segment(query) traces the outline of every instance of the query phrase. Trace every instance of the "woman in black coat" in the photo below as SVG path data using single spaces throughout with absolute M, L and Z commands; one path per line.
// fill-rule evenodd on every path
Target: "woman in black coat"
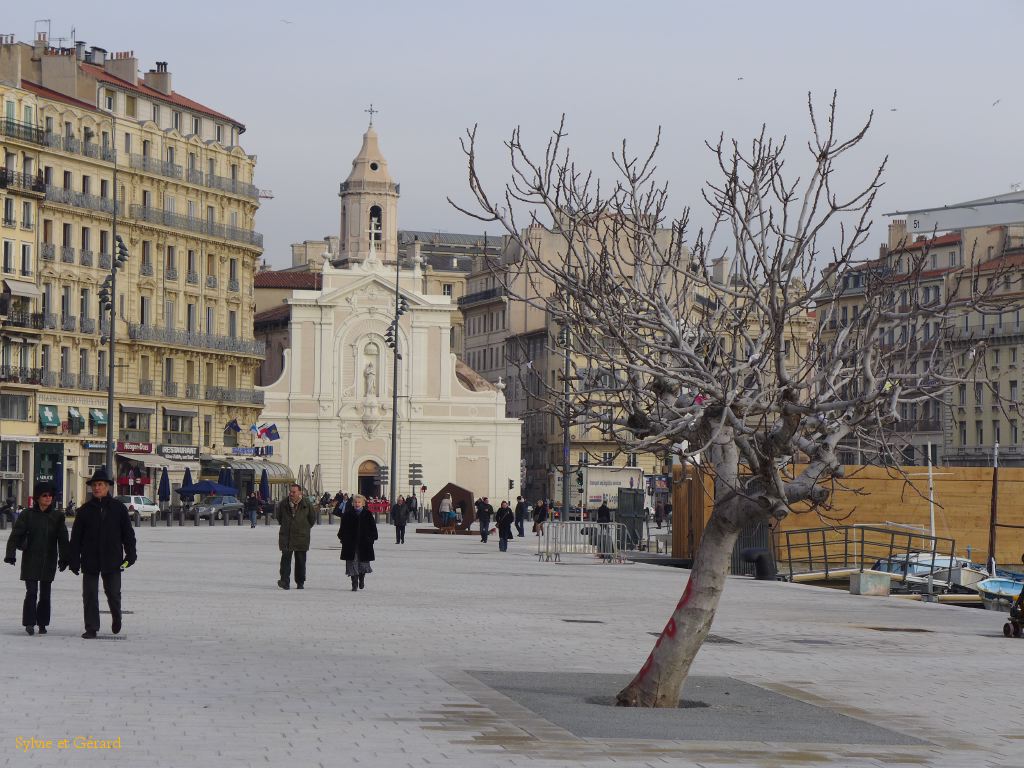
M 372 573 L 371 563 L 375 558 L 373 543 L 379 536 L 373 514 L 367 509 L 365 497 L 357 494 L 351 497 L 347 506 L 342 514 L 338 537 L 342 544 L 341 558 L 346 564 L 346 573 L 351 579 L 352 591 L 363 588 L 366 573 Z
M 495 520 L 499 536 L 499 551 L 507 551 L 508 543 L 513 537 L 512 528 L 514 521 L 514 513 L 507 501 L 502 501 L 500 506 L 496 513 Z
M 51 586 L 58 566 L 62 572 L 68 567 L 69 553 L 69 538 L 64 516 L 54 503 L 54 486 L 48 483 L 40 483 L 35 486 L 33 506 L 18 517 L 7 543 L 5 562 L 16 565 L 16 549 L 23 549 L 21 579 L 26 583 L 26 594 L 23 606 L 23 625 L 27 634 L 33 635 L 37 624 L 40 634 L 46 634 L 51 612 L 50 599 Z

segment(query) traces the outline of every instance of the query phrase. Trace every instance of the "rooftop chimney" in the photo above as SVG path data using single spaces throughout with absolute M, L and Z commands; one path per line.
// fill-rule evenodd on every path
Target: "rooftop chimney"
M 112 75 L 128 82 L 134 85 L 138 85 L 138 62 L 133 51 L 114 52 L 110 58 L 105 61 L 104 66 L 106 72 Z
M 896 250 L 907 241 L 907 223 L 906 219 L 894 219 L 889 223 L 888 230 L 888 244 L 890 250 Z
M 33 57 L 38 59 L 42 57 L 48 47 L 48 38 L 46 32 L 39 32 L 36 37 L 33 47 Z
M 106 49 L 96 46 L 92 46 L 89 59 L 94 64 L 101 67 L 105 66 L 107 53 Z
M 156 68 L 144 73 L 144 81 L 145 85 L 166 95 L 170 95 L 172 90 L 171 86 L 172 78 L 171 74 L 168 70 L 168 62 L 156 62 Z
M 86 48 L 87 43 L 83 41 L 75 41 L 75 56 L 78 61 L 84 61 Z

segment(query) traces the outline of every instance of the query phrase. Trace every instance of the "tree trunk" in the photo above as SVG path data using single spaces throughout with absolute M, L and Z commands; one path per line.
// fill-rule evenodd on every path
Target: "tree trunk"
M 739 528 L 725 520 L 723 516 L 713 513 L 703 534 L 694 564 L 683 594 L 672 615 L 639 673 L 616 697 L 618 706 L 651 707 L 677 707 L 682 687 L 695 657 L 708 634 L 723 590 L 733 548 L 739 533 Z

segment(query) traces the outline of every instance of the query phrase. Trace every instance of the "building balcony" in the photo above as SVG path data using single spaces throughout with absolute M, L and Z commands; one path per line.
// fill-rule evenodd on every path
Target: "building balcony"
M 191 400 L 195 400 L 200 398 L 201 388 L 199 384 L 190 383 L 185 385 L 185 398 Z
M 96 391 L 105 391 L 108 389 L 109 377 L 105 374 L 98 374 L 96 382 Z
M 152 262 L 142 262 L 140 266 L 140 274 L 143 276 L 148 276 L 150 277 L 154 275 L 154 268 Z
M 130 210 L 130 216 L 139 220 L 175 229 L 206 235 L 262 248 L 263 242 L 263 236 L 256 232 L 179 214 L 139 205 L 131 205 Z
M 82 333 L 92 334 L 96 332 L 96 321 L 94 318 L 82 317 L 80 320 L 80 328 Z
M 206 286 L 210 288 L 216 288 L 218 283 L 216 276 L 212 275 L 208 275 L 206 278 Z
M 893 432 L 904 433 L 912 432 L 916 433 L 933 432 L 939 432 L 942 428 L 942 424 L 940 420 L 926 419 L 909 419 L 897 422 L 892 425 Z
M 62 371 L 59 376 L 60 388 L 73 389 L 77 387 L 77 379 L 76 375 L 66 371 Z
M 339 190 L 339 194 L 363 192 L 400 194 L 400 185 L 393 183 L 373 181 L 348 181 L 340 183 Z
M 174 267 L 167 267 L 164 271 L 164 276 L 166 280 L 172 280 L 176 281 L 179 277 L 178 270 Z
M 21 311 L 11 311 L 6 317 L 5 326 L 36 330 L 44 330 L 44 315 L 41 313 L 33 313 Z
M 150 379 L 140 379 L 139 384 L 139 393 L 142 395 L 154 395 L 154 382 Z
M 5 216 L 2 219 L 2 226 L 9 228 L 15 228 L 17 225 L 17 219 Z
M 195 168 L 188 168 L 186 171 L 186 179 L 188 183 L 199 185 L 204 185 L 204 174 L 202 171 Z
M 55 330 L 58 324 L 58 318 L 56 314 L 52 313 L 43 313 L 43 321 L 44 329 Z
M 195 348 L 254 356 L 265 356 L 266 346 L 264 341 L 240 339 L 228 336 L 223 336 L 173 329 L 169 329 L 146 325 L 128 323 L 128 337 L 133 340 Z
M 81 249 L 79 253 L 79 258 L 81 266 L 90 267 L 93 265 L 93 251 L 86 249 Z
M 221 176 L 214 174 L 206 174 L 202 183 L 206 187 L 231 194 L 247 197 L 253 199 L 258 199 L 259 191 L 257 187 L 252 184 L 239 181 L 239 180 Z
M 99 268 L 104 269 L 110 269 L 111 265 L 111 255 L 108 253 L 100 253 L 98 257 L 98 264 Z
M 177 397 L 178 393 L 178 387 L 177 382 L 171 381 L 163 381 L 163 394 L 167 396 L 173 397 Z
M 71 246 L 65 245 L 61 247 L 61 259 L 62 263 L 75 264 L 75 249 Z
M 42 370 L 40 376 L 40 382 L 42 386 L 51 387 L 55 387 L 57 383 L 57 376 L 54 371 Z
M 46 188 L 45 199 L 47 203 L 52 203 L 72 206 L 110 214 L 114 214 L 115 208 L 114 201 L 110 198 L 79 192 L 50 184 Z M 123 213 L 123 207 L 119 202 L 116 207 L 118 215 Z
M 116 157 L 116 150 L 112 147 L 108 145 L 98 145 L 93 142 L 87 141 L 82 144 L 81 153 L 85 156 L 109 162 L 114 162 Z
M 56 247 L 54 243 L 42 243 L 40 247 L 40 252 L 41 258 L 45 261 L 55 261 Z
M 75 331 L 77 326 L 77 320 L 76 316 L 68 315 L 63 315 L 61 321 L 61 329 L 64 331 Z
M 34 223 L 30 220 L 23 220 L 21 223 L 21 229 L 28 231 L 31 231 L 34 227 Z
M 34 176 L 16 172 L 5 168 L 0 168 L 0 189 L 5 189 L 12 192 L 29 194 L 33 196 L 45 195 L 46 186 L 41 173 Z
M 11 118 L 5 118 L 0 121 L 0 134 L 8 138 L 39 145 L 46 145 L 46 132 L 42 129 L 31 124 L 21 122 Z
M 457 303 L 460 308 L 483 303 L 499 299 L 504 297 L 506 293 L 504 287 L 499 287 L 468 294 L 458 299 Z
M 260 390 L 249 389 L 226 388 L 213 386 L 206 388 L 206 399 L 223 402 L 246 403 L 264 405 L 264 392 Z
M 97 144 L 90 140 L 82 141 L 72 135 L 61 135 L 53 132 L 45 133 L 43 143 L 53 149 L 73 154 L 78 154 L 107 162 L 116 162 L 116 150 L 110 145 Z
M 41 369 L 17 366 L 5 365 L 0 365 L 0 381 L 11 383 L 19 383 L 37 385 L 42 384 L 43 373 Z
M 79 373 L 78 378 L 78 389 L 91 390 L 95 389 L 96 376 L 86 373 Z
M 191 270 L 187 272 L 186 279 L 186 283 L 197 285 L 199 282 L 199 274 L 196 272 Z
M 229 279 L 228 284 L 228 290 L 234 292 L 240 292 L 240 285 L 238 279 Z
M 177 179 L 183 179 L 183 170 L 182 166 L 166 161 L 160 159 L 134 153 L 129 155 L 129 164 L 132 168 L 156 175 Z

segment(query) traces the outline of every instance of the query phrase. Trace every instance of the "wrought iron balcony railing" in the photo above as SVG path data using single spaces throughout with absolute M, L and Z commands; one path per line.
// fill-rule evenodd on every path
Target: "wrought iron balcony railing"
M 61 261 L 64 263 L 75 264 L 75 250 L 73 246 L 63 245 L 65 246 L 61 246 Z
M 59 378 L 61 388 L 76 388 L 77 384 L 77 378 L 73 373 L 62 371 Z
M 80 249 L 79 256 L 80 262 L 82 266 L 91 267 L 93 263 L 93 251 L 86 249 Z
M 143 276 L 154 276 L 154 268 L 152 262 L 147 262 L 143 261 L 140 266 L 140 274 Z
M 12 383 L 38 384 L 42 384 L 42 373 L 41 369 L 18 366 L 4 365 L 0 365 L 0 381 L 4 381 Z
M 46 188 L 45 193 L 47 202 L 67 205 L 110 214 L 114 213 L 115 207 L 113 199 L 80 192 L 49 184 Z M 117 203 L 117 213 L 122 215 L 123 209 L 122 203 Z
M 100 374 L 97 376 L 96 387 L 96 391 L 105 391 L 108 389 L 109 377 L 105 374 Z
M 80 327 L 82 332 L 91 334 L 96 332 L 96 321 L 94 318 L 82 317 L 80 321 Z
M 187 283 L 192 284 L 199 284 L 199 274 L 196 272 L 191 270 L 187 272 L 186 279 Z
M 201 387 L 199 384 L 191 383 L 186 385 L 185 390 L 185 398 L 192 400 L 200 398 Z
M 56 386 L 57 380 L 57 375 L 54 371 L 44 370 L 41 373 L 40 379 L 42 386 L 52 387 Z
M 154 208 L 133 204 L 130 208 L 130 216 L 136 219 L 176 229 L 203 234 L 259 247 L 263 246 L 263 236 L 253 231 L 225 225 Z
M 65 331 L 76 331 L 77 321 L 76 316 L 68 315 L 62 315 L 61 329 Z
M 207 275 L 206 280 L 206 286 L 210 288 L 216 288 L 218 283 L 216 276 L 212 275 Z
M 43 313 L 43 323 L 45 329 L 55 330 L 57 328 L 58 320 L 58 316 L 54 313 Z
M 100 252 L 98 259 L 98 266 L 102 269 L 109 269 L 111 266 L 111 255 L 108 253 L 104 253 Z
M 33 313 L 21 311 L 12 311 L 6 316 L 5 325 L 28 329 L 39 330 L 44 330 L 44 315 L 41 313 Z
M 140 379 L 139 384 L 139 391 L 141 395 L 152 395 L 154 392 L 154 384 L 153 380 L 149 379 Z
M 163 394 L 167 396 L 176 397 L 178 392 L 178 387 L 177 382 L 171 381 L 163 381 Z
M 45 194 L 46 188 L 44 178 L 41 173 L 34 176 L 13 171 L 0 166 L 0 189 L 5 189 L 36 194 Z
M 235 279 L 229 279 L 228 284 L 228 290 L 234 292 L 239 292 L 240 288 L 239 280 Z
M 171 178 L 180 179 L 183 177 L 183 170 L 182 166 L 161 159 L 139 154 L 129 154 L 129 163 L 130 167 L 153 174 Z
M 161 328 L 154 326 L 132 323 L 128 323 L 128 335 L 131 340 L 145 341 L 234 353 L 257 356 L 265 356 L 266 348 L 265 342 L 204 333 L 190 332 L 182 330 Z
M 206 399 L 225 402 L 229 402 L 259 404 L 264 404 L 264 392 L 260 390 L 250 389 L 227 388 L 214 386 L 206 387 Z
M 78 388 L 86 390 L 93 390 L 95 387 L 95 376 L 87 373 L 79 373 L 78 378 Z
M 51 243 L 42 243 L 40 249 L 41 258 L 46 261 L 55 261 L 56 248 L 55 244 Z
M 43 145 L 46 143 L 46 134 L 44 130 L 31 124 L 18 121 L 12 118 L 5 118 L 0 121 L 0 133 L 10 139 L 15 139 L 36 144 Z
M 259 191 L 257 187 L 252 184 L 239 181 L 239 180 L 221 176 L 214 174 L 206 174 L 204 184 L 210 188 L 229 193 L 247 197 L 254 199 L 258 199 Z
M 112 147 L 108 145 L 99 145 L 93 142 L 87 141 L 83 143 L 81 151 L 83 155 L 96 159 L 100 159 L 109 162 L 114 162 L 116 154 L 116 150 Z
M 178 280 L 178 270 L 174 267 L 166 267 L 164 273 L 165 279 L 170 280 Z
M 505 289 L 502 287 L 498 287 L 469 294 L 459 298 L 457 302 L 459 307 L 463 307 L 488 301 L 505 296 Z

